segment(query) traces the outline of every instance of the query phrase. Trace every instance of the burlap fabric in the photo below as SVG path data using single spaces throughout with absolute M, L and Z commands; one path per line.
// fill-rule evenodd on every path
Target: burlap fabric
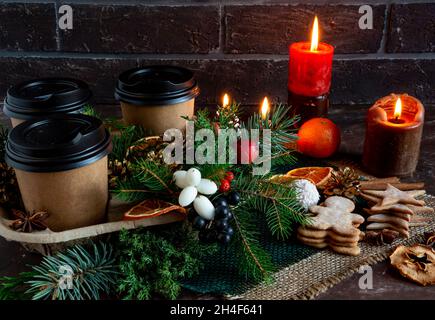
M 410 238 L 406 239 L 397 239 L 390 245 L 371 245 L 364 242 L 360 244 L 362 250 L 360 255 L 356 257 L 341 255 L 335 253 L 329 250 L 322 250 L 288 267 L 281 270 L 275 274 L 273 283 L 269 284 L 260 284 L 237 296 L 229 296 L 229 298 L 236 299 L 257 299 L 261 300 L 292 299 L 312 299 L 322 292 L 342 281 L 354 273 L 358 271 L 361 266 L 374 264 L 387 259 L 395 247 L 400 244 L 409 245 L 423 241 L 425 232 L 435 232 L 435 214 L 421 215 L 430 217 L 431 221 L 426 226 L 410 227 Z M 435 207 L 435 196 L 427 195 L 423 197 L 428 206 Z

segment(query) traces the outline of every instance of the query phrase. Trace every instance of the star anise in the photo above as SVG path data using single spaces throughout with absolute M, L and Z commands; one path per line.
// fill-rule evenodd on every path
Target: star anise
M 48 228 L 44 221 L 48 217 L 48 213 L 45 211 L 34 211 L 33 213 L 20 211 L 21 210 L 12 209 L 12 213 L 15 218 L 10 227 L 14 230 L 21 232 L 30 233 L 36 230 L 44 230 Z
M 417 254 L 407 252 L 406 255 L 407 259 L 412 263 L 416 264 L 420 270 L 425 271 L 427 271 L 428 265 L 432 263 L 429 259 L 427 253 L 422 253 L 417 255 Z
M 371 244 L 375 245 L 379 245 L 390 244 L 399 236 L 399 232 L 391 230 L 385 229 L 384 229 L 380 231 L 367 231 L 365 235 L 365 241 Z

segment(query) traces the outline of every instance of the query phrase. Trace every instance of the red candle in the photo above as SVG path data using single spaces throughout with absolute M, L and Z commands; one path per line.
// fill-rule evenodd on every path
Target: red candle
M 288 90 L 294 94 L 310 97 L 317 97 L 329 92 L 331 82 L 332 64 L 334 48 L 329 44 L 317 42 L 319 38 L 317 17 L 316 16 L 313 24 L 312 37 L 311 42 L 300 42 L 291 44 L 289 48 L 289 53 L 290 57 L 289 64 Z

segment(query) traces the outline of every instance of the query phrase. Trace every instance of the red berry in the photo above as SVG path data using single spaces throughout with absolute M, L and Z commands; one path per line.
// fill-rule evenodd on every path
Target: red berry
M 228 171 L 227 173 L 226 171 L 225 179 L 229 181 L 229 182 L 233 182 L 231 181 L 234 180 L 234 173 L 230 171 Z
M 230 190 L 231 186 L 229 181 L 225 179 L 223 179 L 222 181 L 221 179 L 221 184 L 219 188 L 219 191 L 222 192 L 228 192 Z

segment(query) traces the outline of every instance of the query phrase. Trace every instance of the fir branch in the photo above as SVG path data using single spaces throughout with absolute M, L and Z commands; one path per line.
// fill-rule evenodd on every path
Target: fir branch
M 270 232 L 279 239 L 287 239 L 291 234 L 294 224 L 306 224 L 306 218 L 296 199 L 296 193 L 294 189 L 288 186 L 272 183 L 265 177 L 259 177 L 244 174 L 238 177 L 235 181 L 234 189 L 241 193 L 244 200 L 245 205 L 249 210 L 264 213 Z
M 233 210 L 235 231 L 236 238 L 232 242 L 235 246 L 235 251 L 239 259 L 239 271 L 247 278 L 252 278 L 256 281 L 266 280 L 275 269 L 270 256 L 261 246 L 259 242 L 259 233 L 255 225 L 252 221 L 252 212 L 242 203 Z
M 77 300 L 92 299 L 99 300 L 101 292 L 109 294 L 115 284 L 118 273 L 113 250 L 111 246 L 101 243 L 98 245 L 95 243 L 90 251 L 85 250 L 83 246 L 77 245 L 63 253 L 59 253 L 54 256 L 45 256 L 40 265 L 32 267 L 33 273 L 31 279 L 25 283 L 30 287 L 25 293 L 32 295 L 33 300 L 47 299 L 60 300 Z M 62 284 L 66 286 L 68 281 L 67 276 L 71 276 L 72 284 L 72 288 L 62 287 Z M 68 274 L 64 271 L 68 269 L 72 270 L 72 274 Z
M 135 163 L 133 165 L 133 171 L 136 178 L 142 184 L 144 189 L 148 189 L 152 191 L 166 191 L 171 194 L 174 192 L 170 187 L 172 179 L 172 170 L 167 166 L 158 164 L 153 161 L 148 160 L 144 159 L 140 159 Z
M 193 121 L 195 126 L 195 130 L 206 129 L 213 129 L 213 122 L 207 109 L 198 109 L 196 113 L 195 117 L 191 118 L 187 117 L 181 117 L 186 120 Z
M 218 184 L 220 183 L 220 180 L 224 178 L 227 171 L 231 168 L 232 164 L 201 164 L 200 167 L 201 174 L 203 178 L 212 180 Z M 197 165 L 192 166 L 195 167 L 199 165 Z
M 250 117 L 245 125 L 249 129 L 271 129 L 271 145 L 272 147 L 271 154 L 275 155 L 288 153 L 290 147 L 297 138 L 295 125 L 299 120 L 299 116 L 290 117 L 289 107 L 281 104 L 273 106 L 267 117 L 263 119 L 259 113 L 255 113 Z
M 119 124 L 117 128 L 119 132 L 116 134 L 112 135 L 112 144 L 113 146 L 111 154 L 109 154 L 109 159 L 113 161 L 113 160 L 117 160 L 121 162 L 125 159 L 128 148 L 145 135 L 145 132 L 143 128 L 139 126 L 127 126 Z

